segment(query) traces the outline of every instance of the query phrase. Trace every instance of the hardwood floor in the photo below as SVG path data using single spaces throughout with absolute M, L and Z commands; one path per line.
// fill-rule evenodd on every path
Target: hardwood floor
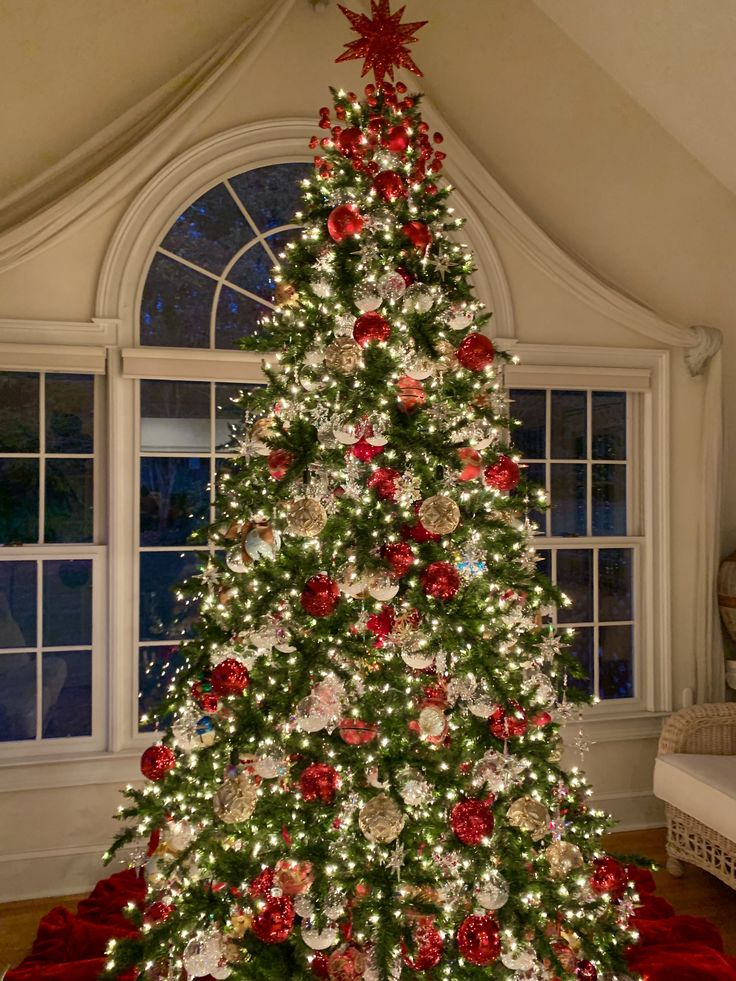
M 663 867 L 655 874 L 658 894 L 669 900 L 679 913 L 705 917 L 717 925 L 723 935 L 726 952 L 736 957 L 736 893 L 718 880 L 693 866 L 687 866 L 684 878 L 674 879 L 665 869 L 664 828 L 646 831 L 613 834 L 607 839 L 606 847 L 614 853 L 639 855 L 652 859 Z M 0 979 L 6 966 L 17 964 L 27 953 L 35 936 L 38 921 L 52 906 L 63 905 L 74 910 L 80 897 L 72 896 L 19 902 L 0 905 Z

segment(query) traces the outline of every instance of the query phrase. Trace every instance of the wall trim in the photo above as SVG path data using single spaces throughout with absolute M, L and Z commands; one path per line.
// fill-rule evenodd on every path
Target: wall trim
M 74 322 L 70 321 L 32 320 L 0 318 L 0 344 L 22 344 L 29 345 L 36 344 L 97 347 L 114 346 L 117 342 L 118 321 L 114 318 L 93 318 L 89 321 Z
M 119 863 L 105 868 L 101 859 L 110 843 L 104 843 L 33 851 L 12 855 L 0 856 L 0 903 L 59 896 L 62 891 L 64 895 L 86 895 L 99 880 L 124 867 Z

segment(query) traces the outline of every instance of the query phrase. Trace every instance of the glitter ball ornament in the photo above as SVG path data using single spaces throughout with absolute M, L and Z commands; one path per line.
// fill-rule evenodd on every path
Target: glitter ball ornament
M 420 221 L 415 220 L 407 223 L 402 226 L 402 232 L 415 248 L 424 253 L 432 241 L 432 234 L 426 224 Z
M 472 964 L 483 967 L 493 963 L 499 956 L 501 948 L 499 926 L 491 916 L 485 915 L 473 915 L 466 918 L 460 925 L 457 932 L 457 944 L 461 955 Z
M 211 674 L 211 683 L 214 694 L 220 697 L 231 695 L 242 695 L 249 684 L 249 674 L 245 664 L 233 658 L 226 658 L 213 668 Z
M 485 468 L 484 473 L 484 480 L 487 485 L 501 491 L 511 491 L 518 485 L 520 478 L 520 468 L 512 459 L 505 455 L 501 454 L 497 462 Z
M 376 737 L 378 733 L 378 726 L 359 719 L 345 718 L 339 723 L 338 730 L 341 738 L 346 744 L 355 746 L 365 745 L 373 741 Z
M 272 478 L 276 480 L 282 480 L 285 476 L 293 461 L 293 454 L 287 450 L 282 448 L 280 449 L 275 449 L 269 452 L 267 463 L 269 473 Z
M 375 311 L 382 305 L 383 299 L 383 295 L 379 287 L 378 283 L 367 280 L 357 285 L 353 295 L 354 302 L 357 308 L 363 312 L 371 312 Z
M 143 915 L 143 922 L 151 924 L 165 922 L 174 910 L 174 906 L 161 901 L 156 901 L 147 907 Z
M 349 204 L 342 204 L 334 208 L 328 217 L 327 226 L 330 237 L 338 243 L 351 236 L 359 236 L 364 226 L 364 220 L 355 205 Z
M 326 348 L 324 354 L 324 362 L 327 369 L 347 375 L 353 374 L 359 367 L 362 361 L 362 349 L 351 337 L 339 336 Z
M 460 521 L 460 510 L 457 504 L 449 496 L 437 494 L 423 501 L 418 512 L 421 523 L 430 533 L 442 535 L 450 534 L 457 528 Z
M 380 172 L 374 179 L 372 184 L 372 188 L 378 196 L 384 201 L 388 203 L 392 203 L 402 197 L 406 197 L 407 193 L 406 184 L 398 172 L 388 170 Z
M 597 981 L 598 977 L 598 973 L 596 967 L 589 961 L 579 961 L 575 969 L 576 978 L 580 981 Z
M 456 353 L 457 360 L 467 369 L 474 372 L 480 372 L 493 363 L 495 355 L 495 351 L 492 343 L 488 337 L 476 331 L 467 335 L 460 344 Z
M 364 136 L 360 128 L 356 127 L 347 127 L 334 137 L 334 141 L 337 149 L 346 156 L 352 156 L 359 152 L 365 144 Z
M 381 602 L 386 602 L 392 599 L 398 592 L 400 587 L 396 578 L 387 572 L 380 571 L 372 574 L 368 577 L 367 584 L 368 592 L 371 597 Z
M 450 816 L 450 825 L 457 838 L 466 845 L 477 845 L 492 834 L 494 826 L 493 814 L 486 802 L 476 799 L 469 799 L 458 803 L 452 810 Z
M 584 859 L 580 848 L 571 842 L 563 841 L 555 841 L 542 852 L 542 856 L 549 864 L 551 878 L 558 880 L 564 879 L 577 869 L 584 865 Z
M 361 315 L 355 322 L 353 329 L 353 338 L 362 348 L 372 342 L 384 342 L 388 340 L 391 334 L 391 326 L 379 313 L 372 311 Z
M 288 896 L 280 896 L 267 899 L 264 906 L 253 919 L 252 926 L 252 931 L 256 937 L 264 943 L 275 944 L 284 942 L 289 936 L 294 925 L 295 913 L 292 901 Z
M 140 768 L 143 776 L 152 781 L 161 781 L 165 775 L 176 766 L 176 757 L 174 752 L 170 747 L 159 744 L 146 748 L 141 757 Z
M 249 895 L 255 899 L 259 898 L 266 899 L 270 897 L 275 883 L 275 869 L 266 867 L 252 880 L 249 889 Z
M 496 705 L 489 718 L 489 728 L 492 734 L 498 738 L 505 740 L 522 736 L 527 732 L 528 724 L 526 713 L 522 706 L 518 702 L 511 700 L 506 707 Z
M 312 281 L 311 286 L 313 292 L 320 298 L 325 298 L 331 295 L 331 288 L 329 282 L 325 279 L 319 278 Z
M 406 290 L 403 302 L 403 308 L 405 312 L 426 313 L 431 309 L 434 303 L 434 297 L 430 291 L 424 286 L 416 282 Z
M 374 470 L 368 480 L 367 483 L 368 488 L 374 491 L 381 500 L 392 500 L 396 497 L 397 489 L 396 483 L 401 475 L 397 470 L 389 467 L 382 467 Z
M 319 500 L 305 497 L 294 501 L 289 508 L 287 520 L 287 530 L 292 534 L 302 537 L 316 537 L 323 529 L 327 520 L 327 512 Z
M 386 134 L 384 141 L 385 148 L 394 153 L 401 153 L 405 152 L 409 145 L 410 140 L 405 128 L 399 124 L 391 127 Z
M 443 940 L 438 930 L 426 917 L 414 927 L 412 932 L 413 946 L 411 952 L 403 939 L 401 945 L 401 954 L 404 964 L 412 970 L 419 972 L 428 971 L 437 966 L 440 962 L 443 952 Z
M 589 880 L 591 888 L 598 894 L 608 893 L 613 899 L 620 899 L 626 891 L 628 882 L 628 877 L 625 867 L 617 860 L 610 856 L 603 856 L 594 860 L 592 873 Z
M 509 899 L 510 891 L 508 883 L 499 872 L 493 871 L 487 875 L 484 875 L 476 889 L 475 897 L 480 906 L 488 910 L 495 910 L 503 907 Z
M 222 945 L 220 937 L 204 934 L 199 934 L 191 939 L 184 949 L 182 956 L 183 965 L 189 979 L 202 978 L 208 976 L 227 977 L 218 970 L 222 956 Z
M 359 825 L 362 832 L 369 841 L 379 844 L 388 844 L 398 838 L 404 826 L 405 820 L 403 813 L 394 800 L 386 794 L 379 794 L 364 805 L 359 814 Z
M 299 777 L 299 787 L 302 798 L 308 802 L 316 802 L 324 804 L 333 804 L 340 782 L 339 775 L 335 768 L 323 763 L 313 763 L 308 766 Z
M 250 562 L 245 555 L 241 545 L 237 545 L 228 550 L 225 557 L 227 567 L 233 572 L 237 574 L 243 574 L 250 568 Z
M 242 772 L 227 779 L 218 789 L 213 798 L 213 809 L 215 816 L 226 824 L 234 824 L 246 821 L 251 817 L 255 809 L 258 795 L 258 789 L 256 783 L 248 773 Z
M 447 601 L 456 595 L 461 583 L 461 577 L 455 566 L 446 562 L 434 562 L 429 564 L 422 574 L 421 581 L 422 588 L 426 595 L 443 601 Z
M 325 573 L 319 573 L 308 580 L 300 597 L 301 605 L 306 612 L 315 617 L 324 617 L 330 615 L 334 610 L 340 595 L 340 586 Z
M 507 821 L 512 826 L 529 833 L 533 840 L 539 840 L 549 833 L 551 822 L 551 814 L 544 805 L 530 796 L 525 795 L 512 802 L 507 811 Z
M 410 570 L 414 563 L 415 556 L 411 548 L 408 544 L 401 542 L 390 542 L 384 544 L 380 550 L 381 557 L 388 563 L 394 575 L 401 577 L 407 574 Z
M 310 972 L 316 977 L 322 979 L 329 979 L 329 961 L 327 956 L 322 953 L 317 953 L 309 959 Z
M 515 945 L 501 954 L 501 963 L 511 970 L 522 972 L 530 971 L 537 963 L 537 959 L 535 953 L 529 948 L 517 945 Z
M 430 802 L 433 797 L 432 787 L 419 771 L 406 767 L 398 775 L 398 791 L 404 802 L 410 806 L 422 806 Z
M 321 930 L 316 927 L 308 918 L 301 925 L 301 935 L 302 939 L 307 946 L 314 950 L 324 950 L 337 944 L 339 940 L 339 934 L 336 928 L 328 926 Z
M 395 300 L 400 298 L 405 292 L 407 288 L 407 283 L 399 271 L 388 271 L 381 276 L 378 281 L 378 286 L 384 299 L 389 300 Z

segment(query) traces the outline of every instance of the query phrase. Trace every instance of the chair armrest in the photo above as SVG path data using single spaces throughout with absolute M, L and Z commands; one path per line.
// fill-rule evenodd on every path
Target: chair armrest
M 670 753 L 681 753 L 723 755 L 736 755 L 736 703 L 720 703 L 699 705 L 677 711 L 664 723 L 659 742 L 659 754 Z

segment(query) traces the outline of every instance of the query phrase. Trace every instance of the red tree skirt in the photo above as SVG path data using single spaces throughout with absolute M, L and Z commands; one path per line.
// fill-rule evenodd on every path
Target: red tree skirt
M 7 973 L 5 981 L 97 981 L 105 963 L 104 950 L 109 939 L 130 936 L 134 933 L 121 911 L 127 903 L 141 904 L 145 896 L 145 881 L 129 869 L 98 883 L 89 898 L 80 903 L 77 915 L 72 915 L 65 907 L 55 907 L 41 921 L 31 954 L 16 968 Z M 647 981 L 736 981 L 736 959 L 725 956 L 720 932 L 704 918 L 676 915 L 668 901 L 654 895 L 655 883 L 650 872 L 630 868 L 630 876 L 636 881 L 641 901 L 634 920 L 641 939 L 628 955 L 630 969 Z M 128 974 L 125 981 L 132 981 L 134 975 Z

